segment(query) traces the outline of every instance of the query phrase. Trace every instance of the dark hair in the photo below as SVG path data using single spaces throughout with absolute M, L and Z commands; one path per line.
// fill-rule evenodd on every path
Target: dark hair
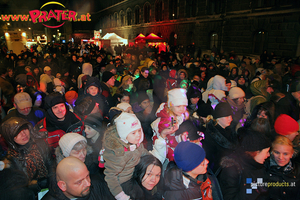
M 139 71 L 144 72 L 147 70 L 149 71 L 149 68 L 148 67 L 144 67 Z
M 118 92 L 114 95 L 116 104 L 121 102 L 117 99 L 119 98 L 120 100 L 125 96 L 130 96 L 128 97 L 132 96 L 129 94 L 131 93 L 125 90 Z
M 134 179 L 141 185 L 142 185 L 142 181 L 146 173 L 147 169 L 148 166 L 152 164 L 161 168 L 162 171 L 162 165 L 160 161 L 155 157 L 152 155 L 144 155 L 146 156 L 142 156 L 139 162 L 135 167 L 133 174 L 133 179 Z

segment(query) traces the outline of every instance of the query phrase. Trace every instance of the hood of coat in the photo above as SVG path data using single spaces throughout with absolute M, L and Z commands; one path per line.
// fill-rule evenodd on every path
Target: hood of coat
M 98 87 L 99 91 L 98 90 L 98 94 L 100 94 L 102 90 L 101 91 L 101 87 L 100 80 L 96 77 L 89 77 L 87 80 L 86 85 L 84 89 L 84 94 L 87 94 L 87 89 L 91 86 L 93 86 Z
M 23 125 L 27 125 L 30 133 L 31 134 L 33 130 L 33 127 L 31 123 L 26 120 L 22 118 L 17 117 L 14 117 L 10 118 L 1 124 L 1 133 L 7 143 L 9 147 L 15 150 L 18 150 L 18 145 L 15 143 L 14 138 L 18 133 L 18 131 Z

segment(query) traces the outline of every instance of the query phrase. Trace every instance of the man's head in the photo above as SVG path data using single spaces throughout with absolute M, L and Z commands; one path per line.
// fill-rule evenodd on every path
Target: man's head
M 47 67 L 44 67 L 44 73 L 50 76 L 51 76 L 51 68 L 49 66 L 45 66 Z
M 29 94 L 25 92 L 19 92 L 21 93 L 17 93 L 14 97 L 14 105 L 18 112 L 23 115 L 27 116 L 30 112 L 32 107 L 32 100 Z
M 65 100 L 62 95 L 58 92 L 54 92 L 45 97 L 45 108 L 50 117 L 58 120 L 59 121 L 63 121 L 65 118 L 67 111 L 65 104 Z
M 147 78 L 149 74 L 149 69 L 147 67 L 143 67 L 141 70 L 141 75 L 145 78 Z
M 102 81 L 105 83 L 110 86 L 114 86 L 115 80 L 114 74 L 108 71 L 105 71 L 102 76 Z
M 206 156 L 204 149 L 197 144 L 187 141 L 185 142 L 180 142 L 176 147 L 174 151 L 174 159 L 178 167 L 188 174 L 192 177 L 195 178 L 200 174 L 205 174 L 207 171 L 208 160 L 205 158 Z
M 89 172 L 85 164 L 77 158 L 71 156 L 66 158 L 65 158 L 57 165 L 56 174 L 57 184 L 60 189 L 68 199 L 78 198 L 86 196 L 90 193 L 91 180 L 90 179 Z

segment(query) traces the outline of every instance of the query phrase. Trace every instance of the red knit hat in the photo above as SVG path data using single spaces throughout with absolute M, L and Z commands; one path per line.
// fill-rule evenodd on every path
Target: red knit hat
M 299 125 L 296 120 L 295 120 L 291 117 L 290 116 L 285 114 L 280 114 L 282 115 L 279 115 L 275 122 L 274 126 L 276 133 L 280 134 L 281 135 L 288 135 L 295 132 L 299 130 Z

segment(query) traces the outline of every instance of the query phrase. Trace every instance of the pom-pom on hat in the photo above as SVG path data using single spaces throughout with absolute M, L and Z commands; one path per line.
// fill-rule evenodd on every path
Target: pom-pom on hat
M 233 115 L 232 109 L 231 109 L 230 105 L 226 102 L 220 102 L 215 108 L 214 112 L 213 110 L 213 115 L 214 119 L 225 117 L 232 115 Z
M 186 90 L 182 88 L 174 88 L 176 89 L 169 90 L 168 93 L 168 107 L 175 106 L 185 105 L 186 107 L 188 104 L 188 102 L 186 94 Z
M 130 133 L 141 128 L 141 124 L 138 118 L 137 118 L 135 114 L 128 113 L 124 112 L 123 112 L 114 120 L 115 122 L 117 131 L 122 141 L 123 141 L 126 143 L 128 143 L 127 139 L 126 139 L 129 133 Z
M 288 135 L 292 133 L 297 132 L 299 130 L 299 126 L 296 120 L 295 120 L 291 117 L 290 116 L 285 114 L 282 114 L 278 116 L 274 124 L 274 128 L 276 132 L 277 133 L 281 135 Z
M 232 87 L 229 91 L 229 95 L 230 99 L 235 99 L 243 97 L 245 97 L 245 92 L 239 87 Z
M 206 154 L 203 148 L 196 144 L 188 141 L 184 142 L 180 142 L 176 147 L 174 151 L 174 159 L 178 167 L 184 171 L 184 172 L 188 172 L 191 171 L 201 164 L 204 159 L 205 159 L 206 155 Z
M 62 151 L 64 156 L 66 157 L 70 156 L 70 154 L 73 148 L 78 142 L 83 141 L 87 143 L 87 142 L 86 138 L 81 135 L 77 133 L 74 133 L 70 132 L 72 133 L 67 133 L 61 137 L 59 141 L 59 145 Z

